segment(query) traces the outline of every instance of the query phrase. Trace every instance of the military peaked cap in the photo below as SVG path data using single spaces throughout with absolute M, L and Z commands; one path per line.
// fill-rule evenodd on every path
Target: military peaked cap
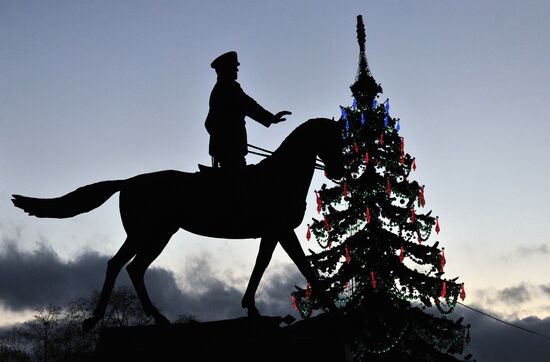
M 215 69 L 221 68 L 229 66 L 236 66 L 240 65 L 237 58 L 237 54 L 234 50 L 229 52 L 225 53 L 216 58 L 211 64 L 211 67 Z

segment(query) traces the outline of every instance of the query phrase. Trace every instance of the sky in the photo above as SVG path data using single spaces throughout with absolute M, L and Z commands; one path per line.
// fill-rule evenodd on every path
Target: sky
M 116 1 L 7 1 L 0 2 L 0 131 L 0 325 L 32 317 L 32 308 L 48 301 L 62 303 L 79 294 L 86 296 L 101 286 L 106 260 L 115 253 L 125 238 L 118 211 L 118 196 L 90 213 L 66 220 L 33 219 L 11 205 L 10 194 L 52 198 L 100 180 L 128 178 L 142 173 L 166 169 L 197 171 L 197 163 L 209 164 L 208 135 L 204 127 L 209 95 L 217 77 L 209 63 L 224 51 L 236 50 L 240 61 L 239 82 L 245 91 L 269 111 L 292 110 L 286 122 L 266 128 L 251 120 L 246 123 L 250 143 L 274 150 L 293 129 L 311 117 L 339 117 L 339 106 L 352 104 L 350 89 L 357 70 L 356 16 L 362 13 L 367 29 L 367 57 L 371 71 L 390 100 L 393 117 L 400 117 L 406 152 L 416 157 L 418 168 L 413 178 L 426 185 L 426 207 L 440 217 L 442 231 L 437 238 L 445 248 L 448 276 L 456 276 L 466 284 L 467 304 L 550 334 L 549 222 L 550 212 L 550 123 L 550 69 L 550 4 L 544 1 L 344 1 Z M 149 271 L 151 293 L 167 311 L 186 309 L 204 320 L 240 315 L 239 302 L 254 263 L 259 240 L 217 240 L 179 231 Z M 257 294 L 265 309 L 281 314 L 292 313 L 288 296 L 294 284 L 305 283 L 279 246 Z M 485 344 L 475 347 L 484 360 L 497 360 L 493 347 L 510 338 L 523 342 L 524 349 L 549 354 L 547 343 L 498 327 L 474 314 L 478 332 Z M 328 180 L 316 173 L 308 199 L 309 210 L 297 232 L 305 249 L 314 247 L 305 241 L 306 224 L 314 215 L 314 190 Z M 248 155 L 248 163 L 259 162 L 259 157 Z

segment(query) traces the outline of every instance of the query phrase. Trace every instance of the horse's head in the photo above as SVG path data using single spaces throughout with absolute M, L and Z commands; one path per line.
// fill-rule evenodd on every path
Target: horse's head
M 344 166 L 343 151 L 344 143 L 342 137 L 342 130 L 338 122 L 333 120 L 323 118 L 321 119 L 326 129 L 322 135 L 317 153 L 319 157 L 325 166 L 326 176 L 332 179 L 341 179 L 344 175 Z

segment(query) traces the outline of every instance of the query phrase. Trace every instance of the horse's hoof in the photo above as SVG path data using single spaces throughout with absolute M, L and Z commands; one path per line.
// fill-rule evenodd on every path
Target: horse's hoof
M 249 318 L 257 318 L 261 317 L 261 315 L 258 310 L 255 306 L 251 306 L 247 307 L 248 312 L 247 313 Z
M 171 322 L 163 315 L 159 313 L 159 314 L 153 316 L 156 325 L 169 325 Z
M 91 317 L 86 319 L 85 319 L 82 324 L 82 329 L 84 332 L 88 332 L 92 330 L 100 319 L 96 317 Z

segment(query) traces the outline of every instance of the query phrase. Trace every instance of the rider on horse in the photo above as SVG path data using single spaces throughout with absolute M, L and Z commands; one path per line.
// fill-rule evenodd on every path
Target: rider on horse
M 217 81 L 211 93 L 209 103 L 209 112 L 205 124 L 206 129 L 210 135 L 209 152 L 213 159 L 213 166 L 233 169 L 244 167 L 246 163 L 245 156 L 247 152 L 247 138 L 245 126 L 245 115 L 267 127 L 285 120 L 284 116 L 292 113 L 287 111 L 282 111 L 274 115 L 262 107 L 242 90 L 240 84 L 236 81 L 239 64 L 236 51 L 230 51 L 219 56 L 210 64 L 217 74 Z

